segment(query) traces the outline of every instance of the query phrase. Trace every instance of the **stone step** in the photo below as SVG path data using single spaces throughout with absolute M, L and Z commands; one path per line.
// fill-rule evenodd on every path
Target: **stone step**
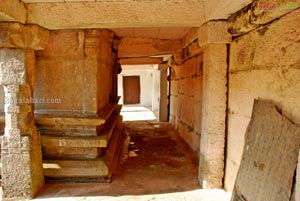
M 104 136 L 75 136 L 77 137 L 69 136 L 55 136 L 43 135 L 42 138 L 42 146 L 45 147 L 50 147 L 48 146 L 57 147 L 72 147 L 93 148 L 93 147 L 96 148 L 107 147 L 107 136 L 103 135 Z
M 121 117 L 119 114 L 112 114 L 110 118 L 108 120 L 104 127 L 101 131 L 100 136 L 105 136 L 107 140 L 107 144 L 109 142 L 111 137 L 118 122 Z
M 44 173 L 45 177 L 52 178 L 69 178 L 71 177 L 76 178 L 80 178 L 84 177 L 87 178 L 92 177 L 90 178 L 97 177 L 107 177 L 108 175 L 108 169 L 106 164 L 103 158 L 100 158 L 96 159 L 87 159 L 59 160 L 55 159 L 49 160 L 44 160 L 43 163 Z
M 38 127 L 38 131 L 41 133 L 45 135 L 60 136 L 97 136 L 98 130 L 97 128 L 102 126 L 95 127 L 81 126 L 62 126 L 54 125 L 56 126 L 48 125 L 39 125 Z

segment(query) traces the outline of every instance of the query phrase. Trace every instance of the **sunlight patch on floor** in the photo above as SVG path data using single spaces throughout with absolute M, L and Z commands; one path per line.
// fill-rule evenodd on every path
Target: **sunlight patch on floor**
M 151 200 L 164 201 L 184 201 L 182 200 L 191 201 L 229 201 L 231 195 L 222 190 L 195 190 L 191 191 L 174 193 L 160 194 L 147 195 L 127 196 L 121 196 L 117 197 L 109 196 L 94 196 L 76 197 L 72 197 L 72 195 L 69 196 L 71 197 L 57 197 L 53 194 L 50 198 L 42 197 L 34 199 L 35 200 L 46 201 L 63 201 L 74 200 L 79 201 L 83 200 L 88 201 L 100 201 L 147 201 Z
M 123 121 L 133 121 L 150 120 L 156 120 L 156 118 L 152 111 L 149 109 L 145 107 L 141 106 L 133 106 L 123 105 L 121 112 L 121 114 L 123 117 Z

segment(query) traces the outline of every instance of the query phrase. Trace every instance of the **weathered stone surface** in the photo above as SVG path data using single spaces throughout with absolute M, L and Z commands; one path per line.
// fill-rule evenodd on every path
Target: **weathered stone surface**
M 0 23 L 0 47 L 9 48 L 28 48 L 36 50 L 40 50 L 45 48 L 47 44 L 49 35 L 49 31 L 43 28 L 36 25 L 25 25 L 18 23 L 2 23 L 4 22 Z
M 50 116 L 36 115 L 35 122 L 40 125 L 53 125 L 53 126 L 57 124 L 59 125 L 72 126 L 98 126 L 104 124 L 106 120 L 104 118 L 100 117 L 64 117 Z
M 118 48 L 118 56 L 119 58 L 132 57 L 139 57 L 155 55 L 160 55 L 173 53 L 173 52 L 181 49 L 181 40 L 166 40 L 154 39 L 134 38 L 122 38 Z
M 200 27 L 198 31 L 198 42 L 200 47 L 202 47 L 205 45 L 213 43 L 228 43 L 231 41 L 231 37 L 227 30 L 227 21 L 223 20 L 225 21 L 218 20 L 220 21 L 211 21 L 207 22 Z
M 247 132 L 245 145 L 242 160 L 237 177 L 232 200 L 239 200 L 238 197 L 242 197 L 246 200 L 262 201 L 267 199 L 270 200 L 276 200 L 289 201 L 292 191 L 294 176 L 298 158 L 300 145 L 300 127 L 291 122 L 279 113 L 274 105 L 270 103 L 255 100 L 253 108 L 252 117 Z
M 216 44 L 211 44 L 204 46 L 203 67 L 203 84 L 202 107 L 201 141 L 200 148 L 200 163 L 199 178 L 203 188 L 222 188 L 222 180 L 224 176 L 224 157 L 225 135 L 225 127 L 227 94 L 227 48 L 226 44 L 218 43 Z
M 299 66 L 300 55 L 295 53 L 299 51 L 299 31 L 300 27 L 299 20 L 299 12 L 293 12 L 268 25 L 259 30 L 252 32 L 240 37 L 231 43 L 230 52 L 229 80 L 228 107 L 228 121 L 227 162 L 225 184 L 226 190 L 232 190 L 235 178 L 241 159 L 244 142 L 244 135 L 251 117 L 252 106 L 254 99 L 259 99 L 270 100 L 280 107 L 283 115 L 286 116 L 294 122 L 300 125 L 299 88 L 299 77 L 300 75 Z
M 19 84 L 24 84 L 26 79 L 25 64 L 25 50 L 20 50 L 22 49 L 16 50 L 14 49 L 0 48 L 0 84 L 3 85 L 7 85 L 16 84 L 21 85 Z
M 108 143 L 107 142 L 107 136 L 94 136 L 80 137 L 78 136 L 74 137 L 68 136 L 64 137 L 58 136 L 49 136 L 43 135 L 42 138 L 42 145 L 46 147 L 46 146 L 50 146 L 69 147 L 74 147 L 79 148 L 83 147 L 85 148 L 102 147 L 106 147 Z
M 179 132 L 181 136 L 190 146 L 195 152 L 199 153 L 199 147 L 201 128 L 201 118 L 202 120 L 201 110 L 202 102 L 201 104 L 202 94 L 202 75 L 197 75 L 197 72 L 201 71 L 202 65 L 197 61 L 202 59 L 202 55 L 192 58 L 188 59 L 183 65 L 179 66 L 173 65 L 171 71 L 171 104 L 170 109 L 171 119 L 171 123 Z
M 252 32 L 234 41 L 231 46 L 231 50 L 232 54 L 237 56 L 230 58 L 230 71 L 232 72 L 245 70 L 264 69 L 269 69 L 278 66 L 292 66 L 295 64 L 299 63 L 299 54 L 296 53 L 300 50 L 300 42 L 299 44 L 300 36 L 300 21 L 299 23 L 300 12 L 293 12 L 283 17 L 278 21 L 276 21 L 270 25 L 263 28 L 255 32 Z
M 251 4 L 246 7 L 233 15 L 229 19 L 228 28 L 230 33 L 233 35 L 241 35 L 249 32 L 255 29 L 267 24 L 280 17 L 300 7 L 300 0 L 280 0 L 274 1 L 256 0 Z
M 24 3 L 23 3 L 18 0 L 1 0 L 0 5 L 0 21 L 16 21 L 21 23 L 25 23 L 26 19 L 26 9 Z
M 2 173 L 2 183 L 3 193 L 2 197 L 5 199 L 30 199 L 36 194 L 43 185 L 44 181 L 42 166 L 41 145 L 39 133 L 36 130 L 34 124 L 33 105 L 29 102 L 24 103 L 19 100 L 32 98 L 32 81 L 34 81 L 34 70 L 31 62 L 26 62 L 27 56 L 30 60 L 34 55 L 34 51 L 13 49 L 1 49 L 1 76 L 0 81 L 1 85 L 5 85 L 5 96 L 6 100 L 5 105 L 5 133 L 2 139 L 1 153 Z
M 109 28 L 132 27 L 172 27 L 176 26 L 189 27 L 198 27 L 204 21 L 203 2 L 198 0 L 182 1 L 175 0 L 163 1 L 146 1 L 108 1 L 86 2 L 75 2 L 53 3 L 35 3 L 27 5 L 28 15 L 28 23 L 38 24 L 49 29 L 95 28 Z

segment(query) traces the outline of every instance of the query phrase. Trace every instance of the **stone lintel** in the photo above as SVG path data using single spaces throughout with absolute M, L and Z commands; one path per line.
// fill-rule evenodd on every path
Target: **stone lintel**
M 41 50 L 45 48 L 48 42 L 49 35 L 49 31 L 39 26 L 35 25 L 25 25 L 18 23 L 12 23 L 2 22 L 4 23 L 0 23 L 0 47 L 5 48 L 27 48 L 37 50 Z
M 118 48 L 118 57 L 120 58 L 135 57 L 143 57 L 147 56 L 160 55 L 169 54 L 182 49 L 181 42 L 181 40 L 170 40 L 156 39 L 134 38 L 122 38 Z
M 231 37 L 227 30 L 227 21 L 225 20 L 220 20 L 216 21 L 209 21 L 204 24 L 199 28 L 198 33 L 198 42 L 200 47 L 202 47 L 208 44 L 221 43 L 228 43 L 231 41 Z

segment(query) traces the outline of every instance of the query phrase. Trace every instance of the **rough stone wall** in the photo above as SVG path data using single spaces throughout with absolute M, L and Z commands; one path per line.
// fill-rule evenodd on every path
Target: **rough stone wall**
M 202 100 L 202 81 L 203 77 L 202 66 L 202 55 L 199 55 L 188 60 L 183 64 L 179 66 L 173 65 L 171 69 L 171 92 L 170 119 L 171 123 L 179 132 L 181 136 L 193 150 L 199 153 L 199 148 L 201 128 Z
M 113 37 L 112 32 L 105 30 L 64 30 L 60 31 L 51 31 L 49 41 L 46 49 L 37 52 L 36 62 L 37 64 L 37 84 L 34 96 L 37 98 L 42 98 L 46 101 L 49 99 L 58 99 L 59 104 L 36 104 L 36 110 L 45 110 L 64 111 L 84 113 L 96 113 L 107 105 L 110 101 L 109 97 L 112 89 L 112 70 L 114 63 L 112 55 L 112 49 Z
M 225 182 L 225 186 L 226 190 L 232 190 L 241 159 L 244 143 L 244 137 L 251 115 L 254 98 L 268 100 L 276 104 L 282 112 L 283 115 L 287 117 L 296 124 L 300 124 L 300 107 L 299 103 L 300 99 L 300 24 L 300 13 L 298 9 L 297 11 L 284 16 L 270 24 L 250 33 L 241 36 L 235 39 L 230 45 L 229 83 L 228 106 L 228 119 L 227 130 L 228 134 L 227 145 L 226 175 Z

